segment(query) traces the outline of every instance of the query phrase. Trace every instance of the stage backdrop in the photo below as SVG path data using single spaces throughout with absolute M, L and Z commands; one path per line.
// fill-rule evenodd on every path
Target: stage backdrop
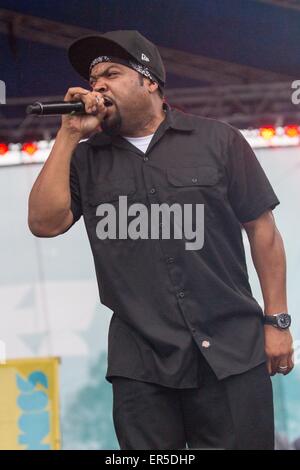
M 60 418 L 63 449 L 118 449 L 112 418 L 112 386 L 104 379 L 107 363 L 107 331 L 112 312 L 99 303 L 97 287 L 92 258 L 83 222 L 79 221 L 70 231 L 63 235 L 52 239 L 40 239 L 32 236 L 27 227 L 27 202 L 30 189 L 40 169 L 40 165 L 0 167 L 0 203 L 1 207 L 0 232 L 1 257 L 0 284 L 1 311 L 0 330 L 1 351 L 4 345 L 9 359 L 61 357 L 60 374 Z M 293 334 L 298 343 L 300 336 L 300 322 L 298 312 L 298 286 L 300 279 L 299 215 L 300 211 L 300 148 L 260 150 L 256 152 L 271 181 L 281 203 L 274 211 L 278 227 L 284 238 L 287 253 L 289 309 L 293 317 Z M 300 414 L 299 397 L 300 375 L 299 364 L 288 377 L 277 376 L 273 379 L 276 411 L 276 429 L 280 436 L 286 436 L 291 442 L 300 435 Z M 244 238 L 249 267 L 249 273 L 254 294 L 258 300 L 262 301 L 258 280 L 251 262 L 248 241 Z M 43 384 L 37 383 L 38 389 L 49 393 Z M 26 383 L 27 373 L 20 378 Z

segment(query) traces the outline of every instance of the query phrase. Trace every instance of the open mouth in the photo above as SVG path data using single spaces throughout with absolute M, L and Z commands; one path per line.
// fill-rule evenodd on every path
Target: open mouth
M 107 107 L 113 106 L 113 102 L 109 99 L 110 98 L 104 97 L 104 105 Z

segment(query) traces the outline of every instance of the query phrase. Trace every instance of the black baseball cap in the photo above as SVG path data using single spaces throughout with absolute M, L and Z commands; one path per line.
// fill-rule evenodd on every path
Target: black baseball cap
M 109 56 L 116 57 L 127 60 L 133 60 L 139 64 L 146 66 L 153 77 L 163 89 L 166 79 L 166 74 L 164 65 L 158 49 L 155 45 L 136 30 L 117 30 L 104 33 L 101 35 L 90 35 L 81 37 L 76 40 L 69 46 L 68 53 L 69 60 L 76 71 L 84 78 L 89 80 L 89 75 L 91 62 L 99 56 Z

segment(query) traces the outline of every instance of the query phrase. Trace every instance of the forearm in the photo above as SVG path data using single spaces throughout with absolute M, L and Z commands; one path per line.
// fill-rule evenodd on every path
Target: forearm
M 71 199 L 69 179 L 70 175 L 70 163 L 73 152 L 78 142 L 78 138 L 72 138 L 64 133 L 61 129 L 57 135 L 56 139 L 50 154 L 33 186 L 29 197 L 28 218 L 28 223 L 31 230 L 34 234 L 42 236 L 54 236 L 64 225 L 66 220 L 70 219 L 70 209 Z
M 279 232 L 274 222 L 272 226 L 263 224 L 259 224 L 249 231 L 248 234 L 253 262 L 258 275 L 262 291 L 264 302 L 264 309 L 266 314 L 273 314 L 281 312 L 287 312 L 288 308 L 287 304 L 286 283 L 286 260 L 283 242 Z

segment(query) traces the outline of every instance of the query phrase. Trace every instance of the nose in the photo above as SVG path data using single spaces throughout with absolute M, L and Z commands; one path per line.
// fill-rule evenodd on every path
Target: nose
M 96 91 L 100 93 L 102 93 L 106 91 L 107 89 L 107 87 L 102 85 L 101 86 L 97 86 L 97 84 L 94 88 L 94 91 Z
M 92 84 L 93 91 L 100 92 L 98 93 L 103 93 L 103 92 L 107 91 L 107 86 L 103 79 L 101 81 L 101 77 L 99 77 L 96 82 Z

